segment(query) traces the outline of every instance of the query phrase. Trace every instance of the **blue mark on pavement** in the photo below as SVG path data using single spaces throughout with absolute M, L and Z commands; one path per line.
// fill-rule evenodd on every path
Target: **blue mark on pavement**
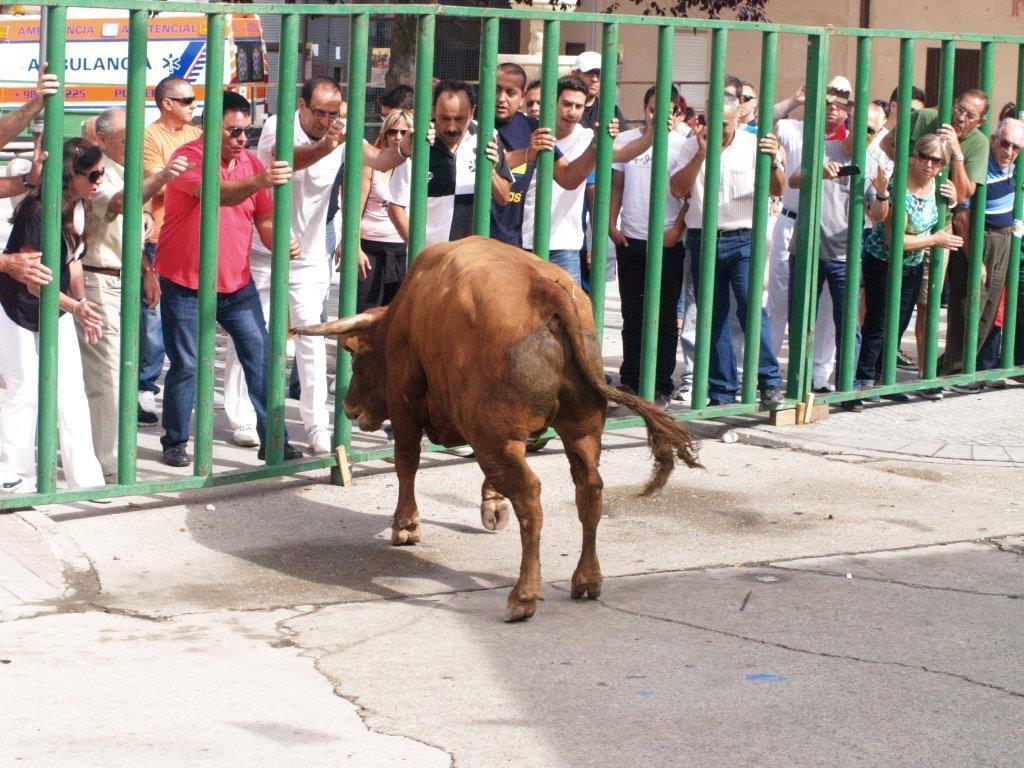
M 768 673 L 758 673 L 754 674 L 749 674 L 745 676 L 745 680 L 751 682 L 787 682 L 788 680 L 786 676 L 770 674 Z
M 650 690 L 641 690 L 636 692 L 638 696 L 644 699 L 648 699 L 654 696 L 656 694 Z

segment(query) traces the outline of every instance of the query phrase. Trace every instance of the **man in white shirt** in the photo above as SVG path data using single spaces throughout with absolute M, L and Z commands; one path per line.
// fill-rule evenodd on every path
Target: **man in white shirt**
M 781 194 L 785 181 L 782 164 L 778 157 L 778 142 L 771 133 L 759 142 L 755 135 L 738 128 L 738 101 L 734 96 L 724 95 L 718 218 L 718 229 L 711 328 L 711 343 L 708 388 L 711 406 L 734 403 L 739 384 L 728 319 L 730 287 L 736 301 L 738 318 L 745 331 L 748 297 L 749 267 L 754 195 L 755 168 L 758 150 L 774 157 L 770 187 L 771 195 Z M 691 272 L 694 285 L 699 285 L 704 199 L 704 176 L 708 129 L 700 125 L 684 146 L 677 170 L 671 175 L 670 190 L 677 197 L 689 196 L 688 210 L 684 218 L 687 229 L 687 250 L 691 255 Z M 782 380 L 776 356 L 772 353 L 767 319 L 762 309 L 758 380 L 761 402 L 765 405 L 777 405 L 783 401 Z M 692 403 L 695 408 L 704 407 L 705 403 Z
M 666 184 L 664 222 L 651 234 L 648 230 L 648 223 L 652 170 L 652 151 L 648 149 L 631 161 L 613 164 L 609 234 L 616 247 L 617 271 L 622 309 L 623 362 L 620 367 L 620 383 L 634 392 L 639 390 L 641 348 L 646 279 L 646 260 L 649 235 L 663 239 L 662 271 L 656 358 L 655 401 L 664 406 L 668 404 L 673 389 L 672 376 L 676 363 L 675 352 L 677 334 L 676 315 L 683 278 L 684 248 L 680 215 L 684 201 L 672 195 Z M 644 96 L 645 126 L 621 133 L 616 143 L 628 143 L 652 131 L 655 107 L 655 89 L 652 85 Z M 667 171 L 669 176 L 678 169 L 686 139 L 673 129 L 668 134 Z M 677 89 L 672 87 L 672 103 L 678 99 Z
M 331 273 L 329 261 L 324 257 L 327 247 L 326 223 L 331 191 L 345 157 L 345 133 L 341 115 L 342 101 L 340 85 L 329 77 L 313 77 L 302 85 L 295 116 L 291 232 L 299 246 L 299 256 L 290 262 L 288 275 L 290 324 L 294 326 L 320 323 L 324 299 L 330 287 Z M 321 337 L 298 336 L 295 340 L 295 355 L 301 388 L 299 409 L 310 451 L 315 454 L 329 453 L 331 447 L 330 420 L 327 405 L 328 389 L 325 339 Z M 238 361 L 231 347 L 226 364 L 225 409 L 234 431 L 234 442 L 244 445 L 259 444 L 255 434 L 256 420 Z M 265 317 L 269 319 L 271 269 L 271 253 L 254 232 L 250 256 L 252 277 L 260 295 Z M 276 142 L 276 116 L 271 116 L 264 123 L 256 155 L 265 164 L 273 160 Z M 403 160 L 397 152 L 382 153 L 371 147 L 364 150 L 364 161 L 380 170 L 388 170 Z
M 425 246 L 458 239 L 472 234 L 477 142 L 477 125 L 473 119 L 476 106 L 476 92 L 469 84 L 459 81 L 442 81 L 434 89 L 432 112 L 436 130 L 436 140 L 431 143 L 429 149 Z M 399 165 L 391 176 L 388 192 L 389 214 L 399 234 L 408 242 L 408 208 L 411 202 L 412 162 Z M 504 160 L 504 152 L 493 139 L 486 149 L 491 164 L 491 193 L 494 204 L 507 206 L 513 177 Z

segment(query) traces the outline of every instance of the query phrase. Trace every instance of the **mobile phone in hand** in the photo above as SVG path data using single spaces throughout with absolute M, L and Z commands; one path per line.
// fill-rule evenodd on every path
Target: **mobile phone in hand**
M 842 177 L 855 175 L 860 173 L 860 168 L 855 165 L 844 165 L 839 168 L 837 172 L 837 177 Z

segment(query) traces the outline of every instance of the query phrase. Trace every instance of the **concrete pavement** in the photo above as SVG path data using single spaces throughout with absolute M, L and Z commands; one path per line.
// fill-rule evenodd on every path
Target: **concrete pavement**
M 493 535 L 482 530 L 477 512 L 480 472 L 470 460 L 428 455 L 418 487 L 426 538 L 416 548 L 391 548 L 385 537 L 397 489 L 390 464 L 357 466 L 355 487 L 340 490 L 325 483 L 324 473 L 175 497 L 53 508 L 44 534 L 65 559 L 67 591 L 0 613 L 0 684 L 7 711 L 19 713 L 0 741 L 0 764 L 44 766 L 155 765 L 448 766 L 747 766 L 898 765 L 1018 766 L 1024 750 L 1024 652 L 1020 651 L 1024 515 L 1020 469 L 1006 462 L 926 461 L 907 456 L 836 454 L 704 440 L 705 470 L 678 471 L 657 498 L 635 497 L 651 465 L 639 433 L 609 433 L 602 462 L 607 510 L 599 531 L 599 551 L 607 581 L 599 602 L 575 603 L 565 593 L 581 545 L 567 465 L 555 444 L 530 460 L 544 486 L 545 525 L 541 558 L 548 597 L 528 624 L 503 623 L 504 596 L 515 577 L 520 549 L 515 527 Z M 927 405 L 954 415 L 960 398 Z

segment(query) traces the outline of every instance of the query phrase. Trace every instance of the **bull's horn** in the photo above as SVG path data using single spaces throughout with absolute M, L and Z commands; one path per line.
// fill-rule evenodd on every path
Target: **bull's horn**
M 370 327 L 377 321 L 378 315 L 365 312 L 350 317 L 342 318 L 324 323 L 295 328 L 291 331 L 298 335 L 320 336 L 339 335 Z

